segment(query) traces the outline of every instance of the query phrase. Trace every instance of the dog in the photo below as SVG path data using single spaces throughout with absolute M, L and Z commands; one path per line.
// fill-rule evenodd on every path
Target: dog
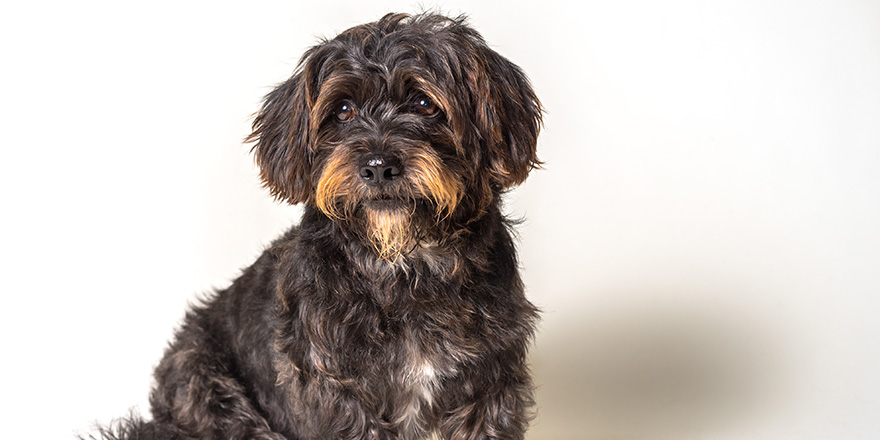
M 416 440 L 433 436 L 448 440 L 523 439 L 534 410 L 533 386 L 526 360 L 539 312 L 525 297 L 512 234 L 515 224 L 500 212 L 502 195 L 542 165 L 535 153 L 543 110 L 525 73 L 517 66 L 491 49 L 463 17 L 450 18 L 433 12 L 413 15 L 389 14 L 374 22 L 354 27 L 307 50 L 292 76 L 266 95 L 248 140 L 265 186 L 276 199 L 305 206 L 301 222 L 277 240 L 227 288 L 191 309 L 156 369 L 150 400 L 152 421 L 132 417 L 98 433 L 105 439 L 325 439 Z

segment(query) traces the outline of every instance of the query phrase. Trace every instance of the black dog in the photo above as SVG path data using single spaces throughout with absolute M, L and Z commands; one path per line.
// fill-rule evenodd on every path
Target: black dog
M 306 205 L 302 222 L 279 239 L 229 287 L 189 313 L 157 369 L 151 400 L 153 422 L 131 419 L 100 433 L 106 438 L 150 439 L 423 439 L 435 434 L 444 439 L 523 439 L 534 403 L 526 357 L 538 312 L 524 295 L 509 221 L 499 212 L 501 193 L 524 180 L 539 163 L 535 152 L 541 117 L 540 104 L 522 70 L 489 48 L 464 21 L 434 14 L 388 15 L 376 22 L 357 26 L 308 50 L 294 75 L 267 95 L 250 136 L 265 185 L 276 198 Z

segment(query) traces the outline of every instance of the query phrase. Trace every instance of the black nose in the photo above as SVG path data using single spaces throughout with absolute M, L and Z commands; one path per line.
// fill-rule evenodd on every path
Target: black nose
M 369 185 L 383 185 L 389 183 L 401 176 L 401 165 L 399 160 L 395 157 L 388 155 L 373 155 L 366 158 L 362 166 L 359 171 L 359 176 Z

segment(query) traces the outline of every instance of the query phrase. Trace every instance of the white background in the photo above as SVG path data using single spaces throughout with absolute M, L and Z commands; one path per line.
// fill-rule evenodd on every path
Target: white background
M 245 138 L 261 97 L 291 73 L 301 52 L 318 40 L 391 11 L 417 11 L 423 6 L 454 14 L 465 12 L 494 48 L 526 69 L 548 111 L 538 150 L 547 165 L 507 198 L 509 213 L 527 219 L 520 229 L 521 261 L 530 296 L 545 311 L 532 358 L 539 389 L 539 412 L 530 439 L 880 439 L 880 176 L 880 2 L 868 1 L 672 1 L 496 2 L 245 2 L 9 2 L 0 9 L 0 204 L 2 423 L 5 438 L 66 438 L 135 408 L 146 414 L 151 372 L 189 301 L 227 283 L 298 216 L 298 209 L 275 204 L 260 187 Z

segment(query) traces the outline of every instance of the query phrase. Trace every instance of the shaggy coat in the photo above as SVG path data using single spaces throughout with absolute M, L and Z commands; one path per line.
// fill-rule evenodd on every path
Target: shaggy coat
M 254 154 L 267 188 L 276 198 L 305 205 L 302 221 L 271 245 L 233 284 L 190 311 L 155 372 L 155 387 L 150 397 L 153 421 L 131 419 L 100 433 L 106 438 L 149 439 L 377 439 L 419 440 L 434 435 L 450 440 L 523 439 L 534 402 L 526 358 L 538 311 L 525 297 L 509 222 L 499 210 L 502 192 L 522 182 L 539 163 L 534 151 L 540 124 L 540 105 L 522 70 L 492 50 L 465 21 L 428 13 L 414 16 L 389 14 L 379 21 L 355 27 L 308 50 L 293 76 L 267 95 L 253 125 Z

